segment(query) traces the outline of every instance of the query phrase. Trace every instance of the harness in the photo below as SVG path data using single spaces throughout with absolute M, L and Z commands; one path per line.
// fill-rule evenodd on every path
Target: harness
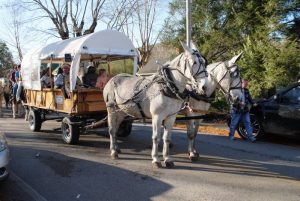
M 175 84 L 173 79 L 170 73 L 171 71 L 168 65 L 162 67 L 159 73 L 160 76 L 161 74 L 162 80 L 164 82 L 160 82 L 160 83 L 162 87 L 162 91 L 165 96 L 172 98 L 184 100 L 185 99 L 189 96 L 190 92 L 186 89 L 181 93 L 180 93 L 178 88 Z
M 131 101 L 135 104 L 136 104 L 143 119 L 145 120 L 146 115 L 143 111 L 140 103 L 142 102 L 140 95 L 143 91 L 147 90 L 150 86 L 156 83 L 160 84 L 161 88 L 160 92 L 162 92 L 165 96 L 181 100 L 184 100 L 191 95 L 191 91 L 190 91 L 186 89 L 182 92 L 180 92 L 178 87 L 176 85 L 171 73 L 172 70 L 177 70 L 185 79 L 189 81 L 193 84 L 197 82 L 195 79 L 200 75 L 204 73 L 205 73 L 204 77 L 207 77 L 207 73 L 205 69 L 203 70 L 202 71 L 200 65 L 196 73 L 192 75 L 191 68 L 189 68 L 190 70 L 190 74 L 193 78 L 190 78 L 185 75 L 185 71 L 187 70 L 187 59 L 185 59 L 184 69 L 184 73 L 178 68 L 182 55 L 181 55 L 177 64 L 176 68 L 171 68 L 170 69 L 169 64 L 162 66 L 155 76 L 151 82 L 146 84 L 143 88 L 140 89 L 140 86 L 146 78 L 144 78 L 144 77 L 136 82 L 134 89 L 134 93 L 132 97 L 128 99 L 125 99 L 121 97 L 117 94 L 121 99 L 124 99 L 124 102 L 117 104 L 115 99 L 115 106 L 119 105 L 123 105 Z M 204 63 L 200 61 L 201 55 L 195 51 L 193 54 L 196 55 L 199 60 L 199 63 L 201 64 Z M 114 82 L 115 87 L 116 89 L 116 82 Z

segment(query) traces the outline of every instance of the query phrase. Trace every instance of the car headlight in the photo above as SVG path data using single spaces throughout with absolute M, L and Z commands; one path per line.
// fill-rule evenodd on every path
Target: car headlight
M 6 149 L 7 147 L 7 142 L 5 136 L 5 135 L 0 134 L 0 151 L 2 151 Z

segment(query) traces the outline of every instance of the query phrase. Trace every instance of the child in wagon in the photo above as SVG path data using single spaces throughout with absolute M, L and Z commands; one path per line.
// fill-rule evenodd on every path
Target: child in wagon
M 95 87 L 100 89 L 103 90 L 107 82 L 107 73 L 105 69 L 99 69 L 99 74 L 97 80 L 96 85 Z

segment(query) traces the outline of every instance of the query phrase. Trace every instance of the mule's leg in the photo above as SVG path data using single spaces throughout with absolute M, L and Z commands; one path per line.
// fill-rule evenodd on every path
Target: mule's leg
M 4 92 L 5 103 L 6 109 L 8 109 L 9 103 L 9 94 L 5 93 Z
M 199 126 L 200 124 L 200 120 L 190 120 L 186 122 L 187 129 L 188 145 L 188 150 L 189 158 L 191 161 L 195 161 L 198 160 L 199 156 L 199 154 L 196 149 L 195 146 L 195 142 L 198 131 Z M 189 116 L 188 114 L 187 116 Z
M 172 115 L 174 116 L 168 117 L 168 118 L 164 120 L 164 126 L 163 143 L 163 154 L 164 162 L 167 168 L 171 168 L 175 166 L 174 165 L 173 159 L 170 155 L 170 149 L 169 145 L 171 141 L 171 133 L 176 117 L 176 115 Z
M 107 107 L 108 115 L 108 123 L 110 139 L 110 145 L 111 155 L 112 159 L 116 159 L 118 158 L 118 154 L 117 137 L 117 131 L 120 125 L 124 118 L 124 115 L 121 113 L 116 112 L 114 108 L 110 107 Z M 119 117 L 117 116 L 120 115 Z
M 13 118 L 18 118 L 19 110 L 19 103 L 16 103 L 18 102 L 14 99 L 12 102 L 13 111 L 12 109 L 13 113 Z
M 18 104 L 17 102 L 18 112 L 18 117 L 21 118 L 25 115 L 25 109 L 23 105 L 21 105 L 23 104 L 19 102 Z
M 117 159 L 118 157 L 118 155 L 116 147 L 116 126 L 115 126 L 117 122 L 116 123 L 117 117 L 116 119 L 115 109 L 111 108 L 112 107 L 107 107 L 108 115 L 108 123 L 110 139 L 110 147 L 111 155 L 112 159 Z
M 115 139 L 116 144 L 115 145 L 117 153 L 120 154 L 121 152 L 121 150 L 118 145 L 117 140 L 118 135 L 117 137 L 118 130 L 120 129 L 121 122 L 122 123 L 126 116 L 126 114 L 122 112 L 119 112 L 117 116 L 116 115 L 117 120 L 115 126 L 116 126 L 115 135 L 116 141 Z
M 29 108 L 26 106 L 24 106 L 25 112 L 25 118 L 24 116 L 25 121 L 28 121 L 29 113 Z
M 153 167 L 160 168 L 161 166 L 161 164 L 158 153 L 158 146 L 160 141 L 161 135 L 161 129 L 162 121 L 159 117 L 158 115 L 154 116 L 153 115 L 152 122 L 152 127 L 153 131 L 152 138 L 153 143 L 152 148 L 152 154 L 151 152 L 152 158 L 152 163 Z

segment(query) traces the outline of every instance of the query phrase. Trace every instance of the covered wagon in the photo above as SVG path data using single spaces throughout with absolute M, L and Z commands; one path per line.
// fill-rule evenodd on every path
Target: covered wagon
M 29 126 L 32 131 L 40 131 L 43 122 L 50 119 L 62 120 L 62 136 L 64 141 L 69 144 L 75 144 L 78 142 L 81 130 L 87 125 L 91 123 L 106 117 L 106 106 L 103 99 L 102 89 L 91 86 L 86 86 L 81 82 L 91 65 L 96 69 L 105 69 L 109 78 L 117 74 L 122 73 L 135 74 L 137 70 L 137 59 L 138 55 L 134 46 L 129 38 L 120 32 L 110 30 L 106 30 L 83 36 L 53 43 L 41 48 L 36 48 L 29 51 L 25 56 L 22 62 L 22 74 L 24 90 L 26 97 L 25 107 L 29 110 Z M 48 69 L 50 75 L 54 75 L 58 68 L 66 64 L 70 64 L 70 72 L 66 83 L 69 90 L 67 95 L 65 88 L 56 89 L 53 80 L 51 80 L 51 87 L 43 88 L 41 84 L 41 71 Z M 131 122 L 127 121 L 121 126 L 120 135 L 129 135 L 131 128 Z

